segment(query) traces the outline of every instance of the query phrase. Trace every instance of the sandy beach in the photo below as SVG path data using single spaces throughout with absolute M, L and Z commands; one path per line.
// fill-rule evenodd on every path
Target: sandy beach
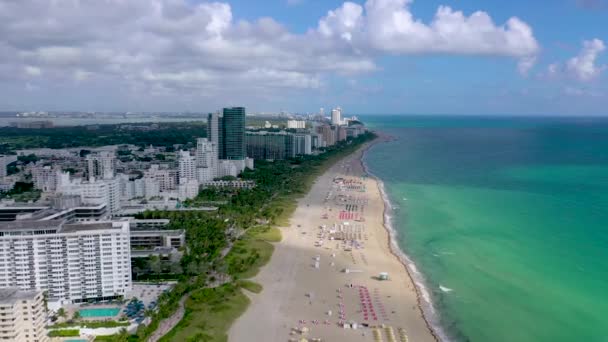
M 416 289 L 404 266 L 389 248 L 389 236 L 383 224 L 384 204 L 376 179 L 361 176 L 365 174 L 361 161 L 364 147 L 337 163 L 316 180 L 310 192 L 300 200 L 288 227 L 282 228 L 283 240 L 277 244 L 271 260 L 253 280 L 263 285 L 264 289 L 260 294 L 248 294 L 252 302 L 244 315 L 238 318 L 229 331 L 229 341 L 299 341 L 303 338 L 314 341 L 436 341 L 423 316 L 418 302 Z M 380 276 L 384 271 L 389 280 L 381 280 Z

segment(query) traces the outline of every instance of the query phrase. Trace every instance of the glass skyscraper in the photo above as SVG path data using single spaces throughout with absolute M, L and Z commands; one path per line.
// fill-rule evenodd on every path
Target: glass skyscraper
M 223 159 L 234 160 L 244 160 L 246 156 L 245 139 L 245 107 L 232 107 L 223 109 L 223 116 L 218 128 L 221 132 L 220 145 L 220 155 L 222 155 Z

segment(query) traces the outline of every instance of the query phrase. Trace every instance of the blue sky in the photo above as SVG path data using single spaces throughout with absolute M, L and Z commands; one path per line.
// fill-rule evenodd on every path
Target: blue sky
M 87 2 L 26 0 L 0 4 L 0 56 L 0 110 L 179 111 L 209 111 L 227 105 L 245 105 L 252 111 L 274 111 L 311 112 L 340 105 L 347 113 L 460 114 L 517 115 L 608 115 L 608 50 L 608 0 L 474 1 L 371 0 L 348 3 L 330 0 L 281 0 L 210 2 L 183 0 L 135 0 L 118 4 L 110 0 Z

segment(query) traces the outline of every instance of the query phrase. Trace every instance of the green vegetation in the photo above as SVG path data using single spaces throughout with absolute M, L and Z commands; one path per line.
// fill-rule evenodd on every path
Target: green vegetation
M 24 202 L 35 201 L 39 199 L 42 191 L 34 189 L 33 183 L 23 182 L 16 182 L 13 188 L 6 192 L 0 192 L 0 199 L 7 198 L 11 198 L 18 202 Z
M 339 159 L 359 148 L 361 144 L 373 138 L 373 134 L 367 134 L 328 149 L 324 154 L 274 162 L 256 161 L 256 169 L 243 172 L 242 179 L 255 181 L 256 185 L 253 189 L 205 189 L 193 200 L 185 203 L 188 207 L 212 201 L 221 203 L 216 211 L 151 211 L 140 214 L 137 218 L 156 219 L 165 218 L 171 221 L 169 229 L 186 229 L 188 247 L 181 261 L 183 273 L 177 286 L 159 299 L 159 311 L 152 315 L 152 323 L 146 327 L 142 326 L 131 340 L 144 342 L 158 326 L 159 321 L 170 316 L 177 308 L 182 297 L 189 296 L 185 303 L 185 315 L 183 320 L 161 340 L 164 341 L 226 341 L 226 331 L 232 323 L 245 309 L 250 302 L 240 289 L 256 292 L 261 291 L 261 286 L 245 279 L 253 277 L 270 258 L 274 249 L 273 243 L 281 240 L 280 230 L 272 226 L 286 223 L 296 206 L 296 200 L 308 191 L 315 178 Z M 214 281 L 218 278 L 229 281 L 215 288 L 206 288 L 207 280 Z
M 62 330 L 53 330 L 48 333 L 49 338 L 50 337 L 76 337 L 80 336 L 80 330 L 76 329 L 66 329 Z
M 146 146 L 150 145 L 166 147 L 166 152 L 173 151 L 173 144 L 192 145 L 197 138 L 205 135 L 205 125 L 201 122 L 183 122 L 179 123 L 158 123 L 158 129 L 147 131 L 122 129 L 123 125 L 119 124 L 105 125 L 99 125 L 99 128 L 92 132 L 87 130 L 80 126 L 70 127 L 60 127 L 41 129 L 23 129 L 11 127 L 0 127 L 0 135 L 3 139 L 0 143 L 0 154 L 7 154 L 19 149 L 38 148 L 65 148 L 87 146 L 91 147 L 109 145 L 130 144 L 140 146 Z
M 239 280 L 237 283 L 240 287 L 254 293 L 260 293 L 263 289 L 262 285 L 252 281 L 246 280 Z
M 185 311 L 185 316 L 175 328 L 161 339 L 160 342 L 181 341 L 227 341 L 227 332 L 234 319 L 242 314 L 250 303 L 249 299 L 245 296 L 237 285 L 231 284 L 226 284 L 216 288 L 206 288 L 197 290 L 192 293 L 186 302 Z

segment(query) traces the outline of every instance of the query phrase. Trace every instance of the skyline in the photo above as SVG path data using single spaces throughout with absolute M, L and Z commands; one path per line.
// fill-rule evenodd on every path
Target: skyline
M 608 2 L 601 0 L 561 0 L 550 3 L 514 1 L 507 4 L 476 1 L 439 1 L 373 0 L 353 2 L 298 0 L 274 0 L 257 7 L 245 1 L 215 2 L 175 0 L 86 2 L 61 0 L 52 2 L 28 1 L 0 4 L 0 86 L 0 111 L 22 110 L 77 111 L 209 111 L 229 105 L 243 105 L 253 112 L 289 111 L 310 112 L 339 105 L 352 114 L 377 114 L 607 115 L 608 94 L 606 41 L 608 30 L 600 24 L 608 13 Z

